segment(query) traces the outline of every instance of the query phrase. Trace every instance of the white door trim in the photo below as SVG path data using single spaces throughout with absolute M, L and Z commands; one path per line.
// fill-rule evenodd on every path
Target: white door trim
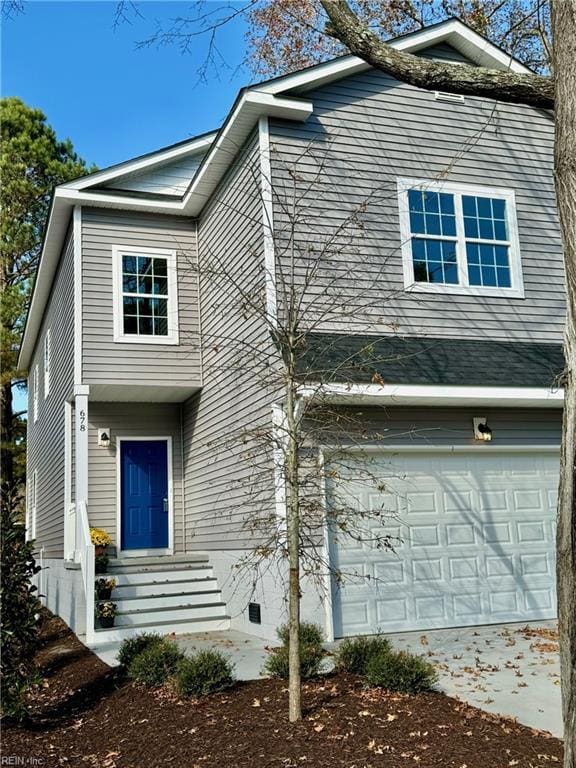
M 116 439 L 116 483 L 117 517 L 116 523 L 117 531 L 117 557 L 139 557 L 161 555 L 172 555 L 174 551 L 174 494 L 173 471 L 173 445 L 172 436 L 160 436 L 154 435 L 142 436 L 118 435 Z M 122 549 L 121 542 L 122 527 L 121 464 L 121 444 L 125 441 L 165 441 L 167 446 L 168 495 L 168 548 L 136 549 Z

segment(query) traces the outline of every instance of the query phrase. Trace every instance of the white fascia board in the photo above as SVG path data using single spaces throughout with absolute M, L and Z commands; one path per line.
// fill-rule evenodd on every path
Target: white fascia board
M 244 144 L 259 118 L 264 115 L 298 121 L 304 121 L 312 114 L 313 106 L 311 102 L 295 98 L 282 98 L 256 90 L 247 90 L 242 95 L 199 169 L 190 188 L 184 198 L 184 213 L 197 217 L 232 161 Z
M 160 150 L 156 153 L 132 160 L 94 173 L 63 185 L 59 188 L 82 190 L 113 180 L 120 179 L 143 170 L 149 170 L 171 162 L 179 158 L 206 151 L 213 142 L 219 132 L 215 131 L 204 136 L 165 150 Z
M 113 192 L 109 193 L 92 192 L 88 190 L 77 190 L 61 187 L 57 187 L 55 191 L 55 198 L 62 202 L 66 202 L 72 205 L 79 205 L 140 211 L 175 214 L 182 213 L 183 205 L 181 201 L 143 198 L 127 195 L 118 195 Z
M 446 42 L 478 65 L 489 68 L 531 74 L 531 70 L 475 32 L 457 20 L 453 19 L 430 28 L 421 30 L 394 40 L 387 41 L 392 48 L 408 53 L 415 53 L 430 46 Z M 259 91 L 272 94 L 279 94 L 292 89 L 319 87 L 332 81 L 368 70 L 372 68 L 367 62 L 355 55 L 341 57 L 277 79 L 268 83 L 258 85 Z
M 60 203 L 55 196 L 50 211 L 44 244 L 34 285 L 32 298 L 27 317 L 18 359 L 18 369 L 27 371 L 32 357 L 37 336 L 41 326 L 44 310 L 52 288 L 52 282 L 58 266 L 62 247 L 70 222 L 72 206 Z
M 303 397 L 325 399 L 335 403 L 357 403 L 387 405 L 418 405 L 458 407 L 471 406 L 553 408 L 562 408 L 564 399 L 563 389 L 504 387 L 454 386 L 415 385 L 345 384 L 311 384 L 300 387 L 299 395 Z

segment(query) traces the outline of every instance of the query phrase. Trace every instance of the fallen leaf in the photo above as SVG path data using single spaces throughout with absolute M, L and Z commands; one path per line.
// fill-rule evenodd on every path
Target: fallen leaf
M 252 707 L 260 707 L 261 705 L 260 699 L 256 698 L 253 700 Z
M 390 722 L 396 720 L 398 717 L 398 715 L 389 713 L 387 715 L 387 721 Z

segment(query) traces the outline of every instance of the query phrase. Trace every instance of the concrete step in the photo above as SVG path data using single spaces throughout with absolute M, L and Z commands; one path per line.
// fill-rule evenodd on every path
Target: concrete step
M 148 608 L 126 612 L 118 613 L 115 622 L 117 627 L 141 625 L 143 623 L 150 623 L 165 624 L 183 619 L 218 618 L 225 616 L 226 612 L 226 604 L 222 602 L 199 604 L 192 602 L 188 604 L 181 604 L 175 607 L 165 607 Z
M 132 557 L 110 558 L 109 563 L 109 569 L 114 568 L 138 568 L 144 566 L 161 566 L 191 564 L 207 564 L 209 560 L 208 554 L 183 554 L 181 555 L 151 556 L 143 557 Z
M 152 622 L 123 626 L 118 626 L 108 629 L 96 628 L 97 641 L 94 645 L 101 645 L 121 641 L 126 638 L 135 636 L 144 632 L 156 633 L 160 635 L 218 631 L 230 629 L 230 616 L 212 616 L 194 619 L 187 618 L 165 623 Z
M 213 573 L 212 566 L 193 566 L 186 568 L 155 570 L 147 569 L 137 570 L 133 570 L 126 572 L 115 570 L 109 571 L 107 575 L 116 579 L 118 585 L 127 585 L 163 583 L 175 581 L 193 581 L 213 578 Z M 102 575 L 96 575 L 97 578 Z
M 199 592 L 183 591 L 173 594 L 161 594 L 141 596 L 125 597 L 122 589 L 118 589 L 113 592 L 112 600 L 117 606 L 119 613 L 130 613 L 134 611 L 141 611 L 147 609 L 154 609 L 176 607 L 194 607 L 209 604 L 216 604 L 221 603 L 221 592 L 218 590 Z
M 197 594 L 207 592 L 218 591 L 217 579 L 213 578 L 200 578 L 198 579 L 190 579 L 178 580 L 176 579 L 160 580 L 152 582 L 134 583 L 129 580 L 123 584 L 119 583 L 112 594 L 112 599 L 115 601 L 122 599 L 142 597 L 153 597 L 157 595 L 169 595 L 180 594 L 191 591 Z M 115 575 L 116 581 L 120 581 L 119 577 Z

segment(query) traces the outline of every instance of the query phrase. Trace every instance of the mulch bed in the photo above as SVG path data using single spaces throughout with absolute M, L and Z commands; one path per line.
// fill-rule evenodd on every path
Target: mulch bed
M 265 680 L 239 684 L 230 691 L 201 700 L 180 700 L 167 690 L 149 690 L 123 679 L 84 647 L 59 619 L 46 620 L 38 663 L 45 677 L 45 685 L 31 696 L 32 707 L 30 721 L 22 725 L 3 724 L 2 755 L 28 759 L 28 764 L 96 768 L 156 768 L 173 765 L 188 768 L 385 768 L 404 768 L 408 766 L 453 768 L 546 768 L 561 764 L 562 746 L 558 739 L 468 706 L 442 694 L 399 695 L 363 687 L 362 681 L 354 676 L 334 675 L 304 686 L 305 720 L 293 726 L 287 722 L 287 689 L 281 681 Z

